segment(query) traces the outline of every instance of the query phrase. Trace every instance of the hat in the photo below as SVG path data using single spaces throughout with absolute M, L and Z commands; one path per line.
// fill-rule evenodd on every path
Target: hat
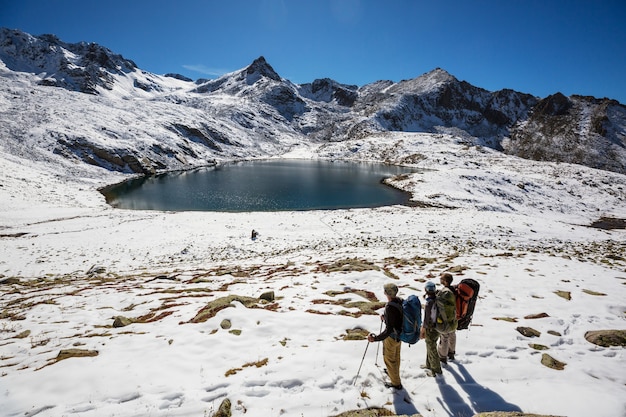
M 389 283 L 384 285 L 384 292 L 385 294 L 393 297 L 397 295 L 398 291 L 398 287 L 394 284 L 393 283 Z
M 425 288 L 426 292 L 435 292 L 436 290 L 436 285 L 432 281 L 428 281 L 425 285 Z

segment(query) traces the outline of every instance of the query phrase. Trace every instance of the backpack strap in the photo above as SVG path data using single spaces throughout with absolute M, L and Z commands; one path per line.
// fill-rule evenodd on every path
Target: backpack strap
M 399 340 L 403 325 L 404 318 L 404 314 L 402 304 L 403 300 L 400 298 L 396 298 L 400 301 L 399 302 L 394 300 L 388 302 L 387 304 L 394 307 L 399 310 L 401 318 L 400 323 L 400 330 L 399 332 L 396 328 L 392 328 L 393 333 L 395 340 Z

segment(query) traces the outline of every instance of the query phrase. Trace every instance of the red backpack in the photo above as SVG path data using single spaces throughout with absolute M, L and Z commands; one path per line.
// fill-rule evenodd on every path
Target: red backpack
M 458 322 L 457 330 L 467 329 L 470 325 L 478 296 L 480 286 L 478 282 L 472 279 L 467 278 L 462 280 L 455 288 L 456 302 L 456 315 Z

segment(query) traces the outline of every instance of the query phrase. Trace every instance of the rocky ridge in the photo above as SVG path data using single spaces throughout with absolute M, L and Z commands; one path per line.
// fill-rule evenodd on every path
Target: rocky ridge
M 141 70 L 130 60 L 94 43 L 65 43 L 53 35 L 33 36 L 16 30 L 0 29 L 0 83 L 2 124 L 0 134 L 11 142 L 4 146 L 10 153 L 19 150 L 25 137 L 35 137 L 46 157 L 60 156 L 67 161 L 78 161 L 120 172 L 149 174 L 163 170 L 186 169 L 223 160 L 282 154 L 297 146 L 364 138 L 378 132 L 393 131 L 442 133 L 452 134 L 471 144 L 490 147 L 506 153 L 537 160 L 573 163 L 626 174 L 626 107 L 615 100 L 578 96 L 566 97 L 558 92 L 543 99 L 509 89 L 491 92 L 458 79 L 439 68 L 413 79 L 398 82 L 380 81 L 360 87 L 322 78 L 301 86 L 281 77 L 262 56 L 247 67 L 215 79 L 192 81 L 178 74 L 157 75 Z

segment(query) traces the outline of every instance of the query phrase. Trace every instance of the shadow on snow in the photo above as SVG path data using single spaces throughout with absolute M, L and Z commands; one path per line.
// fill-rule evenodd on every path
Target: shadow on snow
M 452 366 L 448 366 L 447 369 L 467 395 L 469 404 L 462 398 L 460 394 L 442 380 L 437 380 L 442 397 L 440 401 L 442 406 L 450 416 L 470 416 L 480 412 L 499 411 L 518 412 L 522 411 L 520 407 L 514 404 L 509 403 L 497 393 L 481 385 L 472 377 L 464 366 L 457 362 L 455 364 L 458 369 L 458 373 Z

